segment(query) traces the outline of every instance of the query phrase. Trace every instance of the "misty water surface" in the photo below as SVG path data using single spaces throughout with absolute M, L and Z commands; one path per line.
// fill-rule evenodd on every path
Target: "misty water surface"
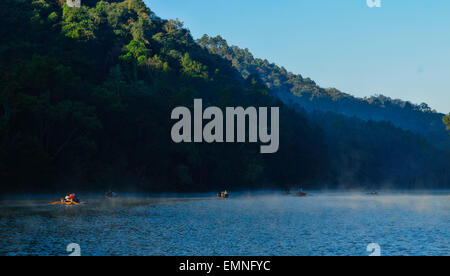
M 0 201 L 0 255 L 68 255 L 66 248 L 69 243 L 79 243 L 82 255 L 297 255 L 368 255 L 366 248 L 369 243 L 379 243 L 382 255 L 450 255 L 450 192 L 436 192 L 424 194 L 416 193 L 406 194 L 394 193 L 371 196 L 361 193 L 314 193 L 311 197 L 299 198 L 277 194 L 255 196 L 237 195 L 227 200 L 220 200 L 205 195 L 194 198 L 123 198 L 108 200 L 90 198 L 84 205 L 69 207 L 48 205 L 49 199 Z

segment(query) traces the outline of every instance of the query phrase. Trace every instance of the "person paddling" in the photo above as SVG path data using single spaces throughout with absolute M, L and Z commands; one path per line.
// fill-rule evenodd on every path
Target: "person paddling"
M 76 194 L 72 194 L 71 193 L 70 198 L 72 202 L 79 203 L 80 201 Z
M 74 195 L 72 192 L 72 194 L 66 195 L 64 199 L 65 203 L 79 203 L 80 201 L 78 197 L 77 197 L 75 193 Z
M 71 204 L 78 205 L 80 202 L 80 200 L 76 194 L 72 193 L 73 194 L 68 194 L 64 196 L 64 197 L 59 200 L 61 201 L 52 202 L 49 204 L 54 205 L 59 205 L 57 204 L 66 205 L 73 205 Z

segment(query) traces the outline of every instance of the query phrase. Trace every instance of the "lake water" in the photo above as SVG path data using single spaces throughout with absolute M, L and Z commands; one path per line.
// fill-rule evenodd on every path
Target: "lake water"
M 309 197 L 299 198 L 276 193 L 256 196 L 236 195 L 229 199 L 223 200 L 204 195 L 190 198 L 154 198 L 130 197 L 108 200 L 89 198 L 81 206 L 48 206 L 51 199 L 0 201 L 0 255 L 69 255 L 66 250 L 68 243 L 80 244 L 81 255 L 234 255 L 242 256 L 253 255 L 368 255 L 367 244 L 379 243 L 382 255 L 450 255 L 450 192 L 416 193 L 394 193 L 371 196 L 361 193 L 334 193 L 318 192 Z

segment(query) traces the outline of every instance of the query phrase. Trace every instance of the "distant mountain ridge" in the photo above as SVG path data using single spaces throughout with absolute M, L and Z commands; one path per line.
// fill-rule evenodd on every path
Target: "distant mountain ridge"
M 252 74 L 257 74 L 273 92 L 280 99 L 285 103 L 303 108 L 310 112 L 315 110 L 336 112 L 350 117 L 354 116 L 364 120 L 388 121 L 399 127 L 424 136 L 434 144 L 440 147 L 449 147 L 450 139 L 442 122 L 444 115 L 433 110 L 425 103 L 413 104 L 407 101 L 392 98 L 382 95 L 378 95 L 362 98 L 358 98 L 334 88 L 322 88 L 309 78 L 305 78 L 301 75 L 290 72 L 284 68 L 265 60 L 254 57 L 248 49 L 242 49 L 236 46 L 229 46 L 226 40 L 220 36 L 212 37 L 204 35 L 198 42 L 202 47 L 208 49 L 211 53 L 216 54 L 230 61 L 245 79 Z

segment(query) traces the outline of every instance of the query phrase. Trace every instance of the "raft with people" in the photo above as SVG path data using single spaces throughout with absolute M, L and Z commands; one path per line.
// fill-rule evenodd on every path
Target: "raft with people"
M 299 197 L 305 197 L 309 195 L 305 192 L 304 193 L 302 188 L 298 188 L 300 189 L 294 194 L 294 196 Z
M 300 191 L 298 191 L 295 195 L 295 196 L 300 197 L 306 197 L 308 194 L 304 192 Z
M 75 205 L 79 205 L 81 202 L 79 198 L 76 194 L 71 194 L 67 195 L 59 201 L 51 202 L 50 205 L 63 205 L 68 206 Z
M 118 194 L 110 190 L 106 193 L 105 194 L 105 198 L 110 199 L 119 197 L 118 196 Z
M 217 198 L 221 199 L 225 199 L 229 198 L 229 195 L 227 191 L 222 191 L 224 192 L 221 192 L 217 194 Z

